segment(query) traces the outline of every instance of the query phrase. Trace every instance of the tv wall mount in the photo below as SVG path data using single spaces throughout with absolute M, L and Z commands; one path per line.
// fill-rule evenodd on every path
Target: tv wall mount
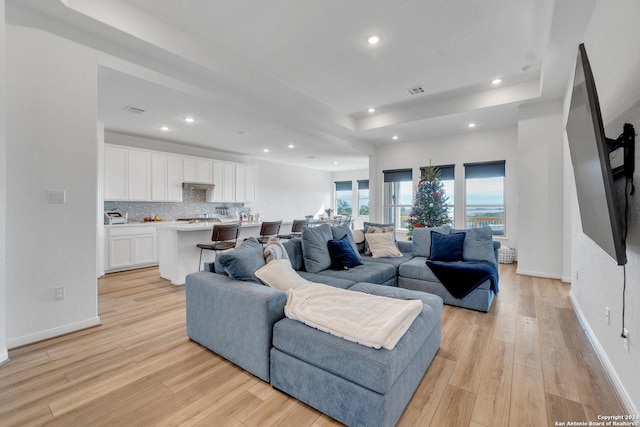
M 635 170 L 635 131 L 633 125 L 626 123 L 623 128 L 623 133 L 616 139 L 606 138 L 609 154 L 609 158 L 613 177 L 616 179 L 621 177 L 632 178 Z

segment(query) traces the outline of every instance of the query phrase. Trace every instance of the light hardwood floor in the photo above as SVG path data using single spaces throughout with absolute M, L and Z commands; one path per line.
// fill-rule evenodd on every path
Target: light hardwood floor
M 340 424 L 288 396 L 187 339 L 185 325 L 184 288 L 173 286 L 159 277 L 157 268 L 111 274 L 99 281 L 99 312 L 102 322 L 100 326 L 9 351 L 11 361 L 0 368 L 0 426 L 196 425 L 203 426 L 328 426 Z M 514 265 L 500 265 L 501 291 L 488 314 L 445 306 L 442 321 L 443 337 L 441 347 L 399 422 L 399 426 L 553 426 L 555 421 L 597 421 L 597 415 L 623 414 L 622 409 L 595 354 L 581 328 L 568 299 L 569 286 L 558 281 L 516 275 Z

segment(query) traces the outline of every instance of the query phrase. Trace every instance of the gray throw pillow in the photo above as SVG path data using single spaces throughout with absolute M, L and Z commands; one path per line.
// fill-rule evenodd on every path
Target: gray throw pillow
M 309 272 L 316 273 L 331 268 L 331 259 L 327 243 L 334 238 L 331 228 L 327 223 L 316 227 L 304 227 L 302 230 L 302 249 L 305 269 Z
M 461 230 L 453 230 L 453 233 L 465 233 L 466 235 L 463 247 L 463 259 L 466 261 L 476 260 L 474 261 L 487 261 L 493 264 L 497 264 L 494 253 L 493 246 L 493 237 L 491 227 L 479 227 L 481 228 L 476 228 Z
M 255 237 L 250 237 L 239 245 L 236 249 L 218 254 L 216 258 L 216 262 L 229 277 L 236 280 L 261 283 L 254 275 L 257 270 L 265 265 L 265 261 L 262 246 Z
M 340 226 L 335 226 L 331 227 L 333 238 L 335 240 L 340 240 L 346 235 L 354 251 L 356 256 L 361 259 L 357 244 L 356 245 L 355 240 L 349 226 L 345 225 Z
M 412 251 L 414 256 L 426 257 L 430 257 L 431 253 L 431 233 L 436 232 L 445 235 L 449 235 L 451 230 L 450 226 L 446 225 L 444 226 L 425 228 L 414 228 L 412 234 Z

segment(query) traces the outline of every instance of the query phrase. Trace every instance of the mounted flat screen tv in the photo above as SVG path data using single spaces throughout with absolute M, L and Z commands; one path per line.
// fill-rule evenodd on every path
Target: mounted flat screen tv
M 620 265 L 626 265 L 625 226 L 625 191 L 616 190 L 616 183 L 612 169 L 611 159 L 620 157 L 618 148 L 622 147 L 625 164 L 615 163 L 615 177 L 633 177 L 634 134 L 632 125 L 625 125 L 625 133 L 616 140 L 607 139 L 605 135 L 596 88 L 585 47 L 582 43 L 579 47 L 569 114 L 566 127 L 577 192 L 579 208 L 583 232 Z

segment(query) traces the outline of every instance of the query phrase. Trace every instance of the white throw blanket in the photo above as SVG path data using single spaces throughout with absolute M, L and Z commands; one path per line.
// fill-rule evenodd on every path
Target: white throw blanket
M 285 308 L 285 315 L 289 318 L 302 322 L 307 325 L 359 344 L 377 349 L 382 347 L 391 350 L 405 333 L 422 310 L 422 302 L 418 300 L 403 300 L 373 295 L 342 289 L 320 284 L 300 286 L 294 289 L 289 289 L 287 302 Z

